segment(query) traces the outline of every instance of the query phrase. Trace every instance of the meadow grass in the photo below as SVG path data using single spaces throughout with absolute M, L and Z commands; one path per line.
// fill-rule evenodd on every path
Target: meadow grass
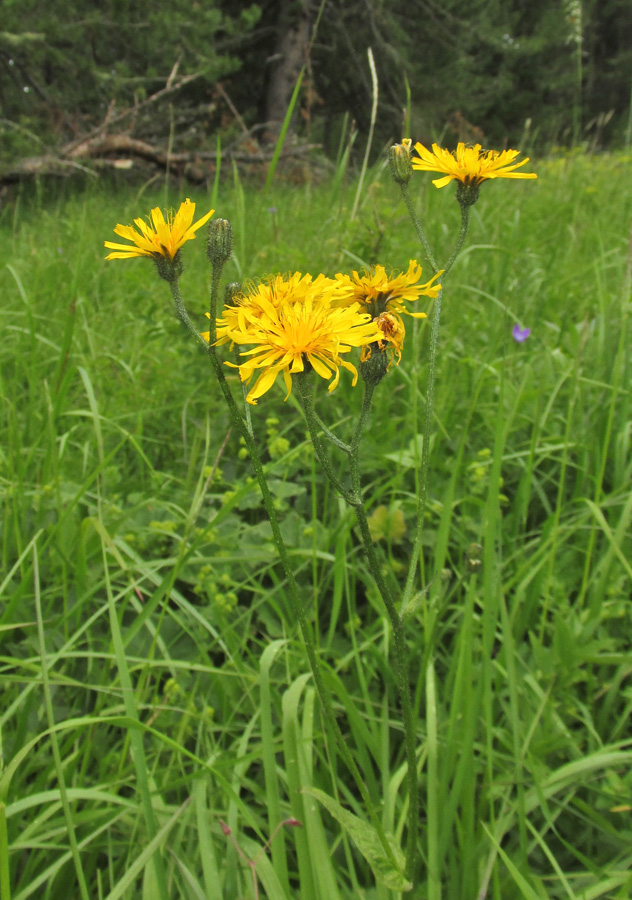
M 250 860 L 255 860 L 260 894 L 274 900 L 390 900 L 401 895 L 376 882 L 354 843 L 309 791 L 321 789 L 363 820 L 368 817 L 323 721 L 245 449 L 234 434 L 206 360 L 174 317 L 167 287 L 146 261 L 104 262 L 103 243 L 114 227 L 167 202 L 160 192 L 63 185 L 48 197 L 25 189 L 0 214 L 2 303 L 0 489 L 3 506 L 0 589 L 0 751 L 0 886 L 3 900 L 158 897 L 217 900 L 255 896 Z M 437 900 L 567 898 L 625 900 L 632 894 L 630 629 L 631 391 L 628 325 L 632 268 L 630 158 L 574 156 L 538 162 L 538 182 L 483 184 L 466 244 L 446 282 L 421 580 L 406 619 L 418 729 L 423 864 L 410 897 Z M 342 728 L 385 828 L 402 844 L 406 821 L 405 756 L 387 619 L 364 558 L 352 513 L 337 498 L 317 468 L 296 398 L 275 389 L 252 410 L 253 425 Z M 367 174 L 358 214 L 349 222 L 356 186 L 338 181 L 298 185 L 277 182 L 266 192 L 235 177 L 217 190 L 217 213 L 234 223 L 235 257 L 226 268 L 227 281 L 292 270 L 334 273 L 377 262 L 403 270 L 414 256 L 426 267 L 396 187 L 382 166 Z M 428 324 L 409 325 L 403 360 L 380 385 L 362 452 L 368 507 L 388 582 L 401 591 L 414 530 Z M 458 230 L 459 210 L 453 194 L 416 175 L 411 185 L 438 259 L 447 257 Z M 203 329 L 209 276 L 202 238 L 186 245 L 182 290 L 190 311 Z M 346 379 L 332 395 L 319 385 L 317 411 L 347 440 L 362 399 Z M 511 339 L 515 322 L 533 329 L 525 344 Z M 189 193 L 202 215 L 211 204 L 202 190 Z M 303 825 L 282 827 L 264 853 L 266 842 L 289 816 Z M 345 460 L 331 451 L 337 473 L 345 478 Z

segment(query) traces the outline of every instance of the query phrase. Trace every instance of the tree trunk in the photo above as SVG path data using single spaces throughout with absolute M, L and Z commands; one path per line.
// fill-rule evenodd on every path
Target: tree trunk
M 268 140 L 275 141 L 278 137 L 300 70 L 306 61 L 309 43 L 310 21 L 310 0 L 281 0 L 277 24 L 277 40 L 275 54 L 269 59 L 271 70 L 266 97 L 266 117 L 267 125 L 266 136 Z

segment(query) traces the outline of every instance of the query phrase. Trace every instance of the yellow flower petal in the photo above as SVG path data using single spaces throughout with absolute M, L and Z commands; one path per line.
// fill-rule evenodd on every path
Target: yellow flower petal
M 361 308 L 367 310 L 373 320 L 385 312 L 412 315 L 419 318 L 426 316 L 425 312 L 412 313 L 403 302 L 413 302 L 424 296 L 435 298 L 441 289 L 441 284 L 436 283 L 442 272 L 437 273 L 426 284 L 419 284 L 423 270 L 416 260 L 410 260 L 408 269 L 405 273 L 388 275 L 382 265 L 375 266 L 361 275 L 355 270 L 351 276 L 340 274 L 335 275 L 340 287 L 340 294 L 335 303 L 339 305 L 359 304 Z

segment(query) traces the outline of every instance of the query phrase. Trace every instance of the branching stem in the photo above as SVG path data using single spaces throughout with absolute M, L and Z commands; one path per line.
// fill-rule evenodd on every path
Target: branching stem
M 211 290 L 209 342 L 200 339 L 208 355 L 215 375 L 232 419 L 247 447 L 271 527 L 273 540 L 287 581 L 293 614 L 299 626 L 324 716 L 336 739 L 339 751 L 356 785 L 386 854 L 393 866 L 399 868 L 376 809 L 335 717 L 331 696 L 323 677 L 313 638 L 280 529 L 273 498 L 270 492 L 261 458 L 254 437 L 238 407 L 229 385 L 215 347 L 217 304 L 221 280 L 222 264 L 214 261 Z M 177 316 L 189 331 L 198 339 L 197 331 L 188 314 L 180 293 L 178 283 L 176 279 L 170 283 Z

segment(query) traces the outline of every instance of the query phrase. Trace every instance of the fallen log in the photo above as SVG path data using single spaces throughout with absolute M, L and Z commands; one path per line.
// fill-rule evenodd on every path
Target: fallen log
M 194 184 L 203 182 L 214 175 L 218 153 L 214 151 L 180 152 L 172 153 L 126 134 L 98 135 L 78 144 L 74 141 L 70 151 L 66 156 L 63 147 L 57 154 L 49 153 L 20 159 L 13 164 L 0 168 L 0 185 L 13 183 L 35 177 L 67 177 L 74 174 L 83 173 L 96 178 L 100 170 L 130 170 L 142 163 L 184 178 Z M 237 147 L 221 151 L 222 161 L 234 161 L 244 165 L 264 166 L 271 161 L 274 149 L 264 150 L 259 149 L 241 150 Z M 304 144 L 284 147 L 281 159 L 297 159 L 321 148 L 320 144 Z

